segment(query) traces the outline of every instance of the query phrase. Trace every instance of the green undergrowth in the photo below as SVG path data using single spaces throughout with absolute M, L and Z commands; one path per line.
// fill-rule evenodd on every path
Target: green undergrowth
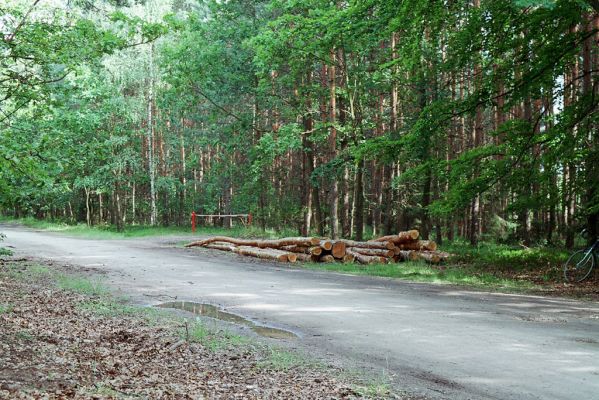
M 376 264 L 367 266 L 347 264 L 306 264 L 306 268 L 328 270 L 354 274 L 398 278 L 421 282 L 447 283 L 480 287 L 492 289 L 519 290 L 535 290 L 563 283 L 563 265 L 573 250 L 568 250 L 561 247 L 540 246 L 534 247 L 486 242 L 473 246 L 463 240 L 457 240 L 441 246 L 439 250 L 450 253 L 451 257 L 442 265 L 431 265 L 421 262 L 413 262 L 394 264 Z
M 305 269 L 325 270 L 358 275 L 376 276 L 401 279 L 419 282 L 441 283 L 463 285 L 491 289 L 511 291 L 524 291 L 541 289 L 544 284 L 562 283 L 562 267 L 570 252 L 562 248 L 542 247 L 529 248 L 521 246 L 484 242 L 475 247 L 462 241 L 456 241 L 450 244 L 442 246 L 441 250 L 452 254 L 447 262 L 441 265 L 432 265 L 422 262 L 406 262 L 400 263 L 363 265 L 357 264 L 341 264 L 305 263 Z
M 449 266 L 472 272 L 478 271 L 497 276 L 523 280 L 529 280 L 539 283 L 562 282 L 562 267 L 571 252 L 565 249 L 557 247 L 528 247 L 485 242 L 477 246 L 471 246 L 462 242 L 455 242 L 443 247 L 443 250 L 455 255 L 450 260 Z
M 431 266 L 423 262 L 404 262 L 402 263 L 380 264 L 361 265 L 352 263 L 348 264 L 338 263 L 307 263 L 303 265 L 308 269 L 323 270 L 360 275 L 375 276 L 408 280 L 418 282 L 453 284 L 495 289 L 516 290 L 534 289 L 535 285 L 530 282 L 507 278 L 503 278 L 494 274 L 462 267 L 448 266 Z
M 106 225 L 101 225 L 89 226 L 81 223 L 75 224 L 62 221 L 52 221 L 35 219 L 30 217 L 17 219 L 5 217 L 0 217 L 0 223 L 19 224 L 31 228 L 53 232 L 59 232 L 67 235 L 72 236 L 96 239 L 117 239 L 136 238 L 158 236 L 189 236 L 189 238 L 213 235 L 247 238 L 264 238 L 271 239 L 286 236 L 296 236 L 298 232 L 292 231 L 277 231 L 269 229 L 263 230 L 257 227 L 235 226 L 230 229 L 214 226 L 198 226 L 195 233 L 191 233 L 191 226 L 174 226 L 166 227 L 162 226 L 128 225 L 120 233 L 114 226 Z

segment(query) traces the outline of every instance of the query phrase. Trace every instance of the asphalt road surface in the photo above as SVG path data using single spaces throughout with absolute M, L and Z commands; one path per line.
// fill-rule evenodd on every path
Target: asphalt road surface
M 296 332 L 301 337 L 292 340 L 294 346 L 367 369 L 391 379 L 396 387 L 434 399 L 564 399 L 590 400 L 599 399 L 599 303 L 540 297 L 480 292 L 447 285 L 418 284 L 401 281 L 303 270 L 281 264 L 256 261 L 204 249 L 183 249 L 174 245 L 176 239 L 158 238 L 122 240 L 94 240 L 75 238 L 13 226 L 0 226 L 0 230 L 8 235 L 4 245 L 14 246 L 17 255 L 27 255 L 104 270 L 111 285 L 138 301 L 151 305 L 176 297 L 183 300 L 214 304 L 258 322 Z

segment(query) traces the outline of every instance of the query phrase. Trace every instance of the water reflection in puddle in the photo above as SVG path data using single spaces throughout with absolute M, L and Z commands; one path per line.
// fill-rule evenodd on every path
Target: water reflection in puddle
M 250 320 L 238 315 L 224 311 L 213 305 L 209 304 L 191 302 L 177 301 L 158 304 L 156 307 L 182 310 L 199 315 L 216 319 L 249 327 L 251 329 L 257 334 L 261 336 L 276 339 L 294 339 L 298 337 L 297 335 L 289 331 L 257 324 Z

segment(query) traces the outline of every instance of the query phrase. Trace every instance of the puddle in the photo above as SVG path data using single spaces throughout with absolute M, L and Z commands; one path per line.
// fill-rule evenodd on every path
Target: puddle
M 253 331 L 260 336 L 275 339 L 295 339 L 299 337 L 295 334 L 286 330 L 260 325 L 248 319 L 238 315 L 224 311 L 214 305 L 201 303 L 177 301 L 158 304 L 156 307 L 183 310 L 191 313 L 245 326 L 249 327 Z
M 251 328 L 254 332 L 261 336 L 270 338 L 275 339 L 294 339 L 298 336 L 291 332 L 284 330 L 270 327 L 254 325 Z

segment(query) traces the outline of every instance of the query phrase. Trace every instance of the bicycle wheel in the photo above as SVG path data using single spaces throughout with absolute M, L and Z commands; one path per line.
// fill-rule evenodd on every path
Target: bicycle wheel
M 566 262 L 564 266 L 564 277 L 567 282 L 581 282 L 589 276 L 594 266 L 595 260 L 594 254 L 588 249 L 580 250 L 572 254 Z

